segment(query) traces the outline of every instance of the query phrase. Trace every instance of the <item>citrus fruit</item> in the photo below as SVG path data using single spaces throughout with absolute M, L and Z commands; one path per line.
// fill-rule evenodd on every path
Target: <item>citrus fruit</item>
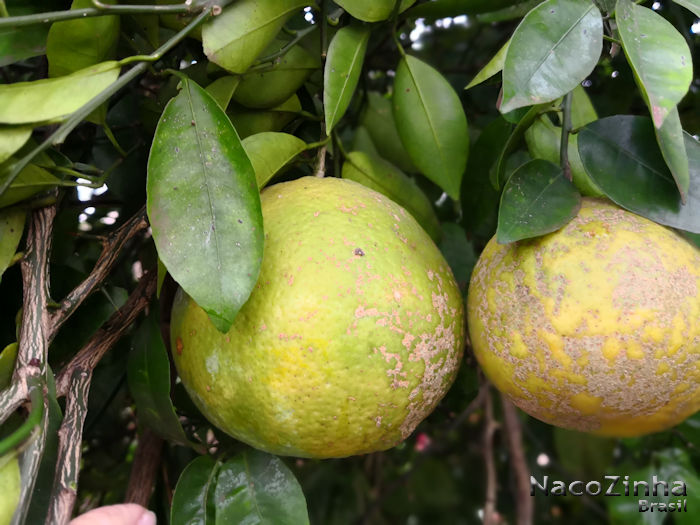
M 479 363 L 494 385 L 530 415 L 557 426 L 611 436 L 633 436 L 668 429 L 700 409 L 700 251 L 673 231 L 601 200 L 585 198 L 578 216 L 561 230 L 535 239 L 500 246 L 492 238 L 477 263 L 470 284 L 467 309 L 470 339 Z
M 194 401 L 208 419 L 225 432 L 257 448 L 276 454 L 318 458 L 339 457 L 388 449 L 407 437 L 434 408 L 452 383 L 460 361 L 465 333 L 462 299 L 448 265 L 429 237 L 405 210 L 381 194 L 349 180 L 307 177 L 269 187 L 261 195 L 265 234 L 264 254 L 258 283 L 227 334 L 218 332 L 198 305 L 182 291 L 178 292 L 172 311 L 171 334 L 174 360 L 182 381 Z
M 9 525 L 19 501 L 21 484 L 19 466 L 16 456 L 4 456 L 0 458 L 0 525 Z

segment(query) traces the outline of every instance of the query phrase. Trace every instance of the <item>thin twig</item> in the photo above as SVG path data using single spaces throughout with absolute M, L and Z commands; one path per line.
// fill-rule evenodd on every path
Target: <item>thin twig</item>
M 147 507 L 152 493 L 159 466 L 161 462 L 161 454 L 163 443 L 163 439 L 148 428 L 144 429 L 139 437 L 137 448 L 134 457 L 128 485 L 124 501 L 126 503 L 134 503 Z
M 497 477 L 493 447 L 493 441 L 494 435 L 498 427 L 498 423 L 494 420 L 493 409 L 493 401 L 488 383 L 484 383 L 486 390 L 484 405 L 484 423 L 482 437 L 482 452 L 484 460 L 486 480 L 485 483 L 485 500 L 483 512 L 483 521 L 484 525 L 495 525 L 498 521 L 498 517 L 496 511 Z
M 572 175 L 568 157 L 569 136 L 572 128 L 572 121 L 571 110 L 573 91 L 570 91 L 565 95 L 562 107 L 563 116 L 560 145 L 560 164 L 566 178 L 570 181 L 572 181 Z
M 510 454 L 510 465 L 516 481 L 516 525 L 533 525 L 534 499 L 530 494 L 529 471 L 523 447 L 522 431 L 516 408 L 506 397 L 501 394 L 501 399 L 504 424 L 504 430 Z
M 321 178 L 325 176 L 325 165 L 326 161 L 327 145 L 325 144 L 318 150 L 314 172 L 315 176 Z
M 58 433 L 59 439 L 57 462 L 47 524 L 68 524 L 76 499 L 80 466 L 83 428 L 86 415 L 89 390 L 94 368 L 107 351 L 111 349 L 149 303 L 155 291 L 156 283 L 156 271 L 150 271 L 145 274 L 125 304 L 107 320 L 105 324 L 97 331 L 62 371 L 56 381 L 57 395 L 67 395 L 65 416 Z
M 91 273 L 61 301 L 59 309 L 53 312 L 51 319 L 51 325 L 50 340 L 63 324 L 92 292 L 102 283 L 115 265 L 124 246 L 137 234 L 148 227 L 145 205 L 133 216 L 118 229 L 104 239 L 102 251 Z

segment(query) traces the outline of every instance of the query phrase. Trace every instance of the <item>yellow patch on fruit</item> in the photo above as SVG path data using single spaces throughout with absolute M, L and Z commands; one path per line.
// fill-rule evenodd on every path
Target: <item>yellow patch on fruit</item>
M 435 407 L 453 381 L 459 365 L 465 337 L 462 299 L 449 267 L 432 240 L 404 209 L 377 192 L 348 180 L 307 177 L 267 188 L 261 195 L 265 234 L 265 244 L 261 272 L 255 288 L 227 334 L 218 333 L 203 310 L 181 291 L 174 302 L 171 326 L 173 357 L 183 384 L 205 416 L 225 432 L 255 447 L 276 454 L 318 458 L 339 457 L 387 449 L 404 440 Z
M 482 368 L 493 384 L 530 415 L 557 426 L 611 436 L 633 436 L 664 430 L 679 423 L 700 409 L 700 250 L 669 229 L 600 200 L 585 198 L 579 215 L 561 230 L 535 239 L 504 245 L 497 244 L 495 238 L 488 243 L 473 272 L 468 295 L 468 325 L 472 346 Z

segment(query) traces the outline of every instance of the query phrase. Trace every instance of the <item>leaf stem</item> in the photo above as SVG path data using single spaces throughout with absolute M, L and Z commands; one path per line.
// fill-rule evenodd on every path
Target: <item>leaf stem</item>
M 573 91 L 569 91 L 565 96 L 562 106 L 563 116 L 560 147 L 560 163 L 565 176 L 570 181 L 572 181 L 572 176 L 568 158 L 568 152 L 569 136 L 572 127 L 571 110 Z

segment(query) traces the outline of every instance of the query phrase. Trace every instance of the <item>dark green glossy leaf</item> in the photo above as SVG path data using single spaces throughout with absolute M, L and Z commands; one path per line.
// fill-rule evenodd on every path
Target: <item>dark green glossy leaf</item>
M 12 27 L 8 27 L 0 29 L 0 67 L 45 53 L 46 41 L 50 25 L 46 24 L 35 24 L 35 25 Z M 33 3 L 26 2 L 24 5 L 14 6 L 8 5 L 8 10 L 11 16 L 30 15 L 41 11 L 43 6 L 30 5 Z
M 480 84 L 500 72 L 503 68 L 510 40 L 508 40 L 493 57 L 477 74 L 464 89 L 470 89 L 470 88 Z
M 292 473 L 278 457 L 253 450 L 242 453 L 223 464 L 219 471 L 215 492 L 216 524 L 225 525 L 237 523 L 255 524 L 302 525 L 309 523 L 305 499 L 300 486 Z
M 360 117 L 360 122 L 369 134 L 376 149 L 380 155 L 406 173 L 418 173 L 418 169 L 411 161 L 407 152 L 399 136 L 390 99 L 376 91 L 369 91 L 366 98 L 366 105 Z
M 17 249 L 18 245 L 23 233 L 26 215 L 25 209 L 11 208 L 4 210 L 0 209 L 0 282 L 4 272 L 9 265 Z
M 32 126 L 0 126 L 0 163 L 2 163 L 8 159 L 24 145 L 30 137 L 33 129 Z
M 531 10 L 542 2 L 542 0 L 521 0 L 521 1 L 511 6 L 489 12 L 482 13 L 475 15 L 476 21 L 480 24 L 492 24 L 521 18 L 524 16 Z
M 472 244 L 467 238 L 466 233 L 462 227 L 453 223 L 443 223 L 442 226 L 443 235 L 439 247 L 453 272 L 456 281 L 463 295 L 466 295 L 472 271 L 476 263 L 477 257 Z
M 213 503 L 213 498 L 219 465 L 209 456 L 200 456 L 189 463 L 181 474 L 174 491 L 170 513 L 170 525 L 205 525 L 214 523 L 215 517 L 215 509 Z
M 281 169 L 307 148 L 306 143 L 294 135 L 276 132 L 263 132 L 244 138 L 242 144 L 252 164 L 259 189 L 263 188 Z
M 342 178 L 349 179 L 364 185 L 388 197 L 406 209 L 435 241 L 439 241 L 441 232 L 439 222 L 430 201 L 414 181 L 390 163 L 380 157 L 357 151 L 348 154 L 342 168 Z
M 182 445 L 188 445 L 188 440 L 176 414 L 170 398 L 170 364 L 165 346 L 162 340 L 159 324 L 155 315 L 151 314 L 144 320 L 135 336 L 132 350 L 129 355 L 127 372 L 127 376 L 130 392 L 135 401 L 139 422 L 147 426 L 161 436 Z M 174 342 L 174 348 L 178 347 Z
M 120 69 L 115 61 L 101 63 L 62 77 L 0 85 L 0 123 L 13 124 L 19 124 L 48 121 L 63 118 L 78 109 L 116 80 Z
M 263 241 L 262 216 L 254 170 L 229 119 L 216 102 L 200 86 L 185 79 L 180 94 L 169 102 L 160 119 L 152 145 L 148 163 L 147 198 L 148 213 L 158 253 L 169 272 L 182 287 L 209 315 L 219 331 L 227 331 L 239 310 L 249 296 L 259 273 Z
M 61 181 L 46 170 L 34 164 L 30 164 L 23 169 L 5 192 L 0 195 L 0 208 L 3 208 L 26 199 L 39 192 L 58 185 Z M 9 165 L 4 170 L 0 171 L 0 181 L 10 173 Z
M 453 88 L 439 72 L 427 64 L 412 56 L 405 56 L 399 63 L 396 73 L 393 101 L 394 114 L 399 135 L 414 164 L 431 180 L 443 189 L 454 199 L 458 199 L 461 180 L 467 162 L 469 142 L 466 117 L 461 103 Z
M 665 161 L 680 193 L 682 202 L 686 202 L 688 189 L 690 182 L 690 177 L 687 154 L 685 149 L 684 138 L 684 134 L 677 109 L 674 107 L 667 116 L 660 128 L 655 128 L 655 132 L 658 144 Z
M 295 45 L 286 52 L 283 56 L 276 60 L 271 69 L 261 72 L 251 72 L 241 76 L 241 81 L 233 95 L 233 100 L 249 108 L 268 108 L 275 107 L 291 97 L 304 83 L 313 71 L 320 68 L 320 62 L 317 56 L 312 55 L 301 46 Z M 277 40 L 264 51 L 263 56 L 279 51 L 288 42 Z
M 498 218 L 497 239 L 499 243 L 508 243 L 538 236 L 555 231 L 565 225 L 578 213 L 581 197 L 577 190 L 565 176 L 560 166 L 541 159 L 535 159 L 523 165 L 514 172 L 505 185 L 501 198 Z
M 120 20 L 119 16 L 101 16 L 81 19 L 77 19 L 53 23 L 49 31 L 46 46 L 46 53 L 49 64 L 49 77 L 63 76 L 104 61 L 113 58 L 119 34 Z M 92 0 L 73 0 L 71 9 L 78 9 L 93 7 Z M 114 4 L 116 0 L 105 0 L 105 4 Z
M 523 0 L 437 0 L 424 3 L 412 8 L 409 14 L 413 17 L 421 17 L 433 19 L 438 18 L 453 17 L 464 14 L 471 15 L 485 13 L 502 9 L 519 3 Z
M 637 5 L 630 0 L 618 0 L 616 7 L 616 20 L 624 51 L 635 74 L 635 78 L 646 99 L 655 126 L 659 128 L 669 114 L 686 93 L 692 80 L 692 56 L 685 40 L 672 24 L 650 9 Z
M 369 28 L 358 26 L 346 26 L 338 31 L 333 38 L 329 46 L 324 73 L 324 105 L 326 132 L 329 134 L 337 122 L 342 118 L 352 98 L 360 76 L 370 34 Z
M 210 61 L 234 73 L 244 73 L 271 41 L 293 13 L 309 4 L 303 0 L 238 0 L 225 8 L 223 12 L 204 25 L 202 31 L 202 38 L 204 51 Z
M 564 95 L 573 89 L 591 73 L 601 55 L 603 30 L 602 17 L 597 7 L 590 0 L 547 0 L 528 13 L 513 34 L 503 68 L 503 97 L 500 109 L 504 113 L 520 107 L 552 101 Z
M 680 195 L 657 145 L 652 121 L 648 118 L 636 116 L 620 115 L 598 120 L 586 126 L 579 132 L 578 145 L 580 156 L 586 171 L 609 198 L 622 207 L 659 223 L 700 234 L 700 144 L 688 134 L 684 134 L 686 152 L 689 160 L 690 182 L 686 205 L 682 204 Z
M 376 22 L 388 19 L 395 8 L 396 0 L 336 0 L 336 3 L 343 8 L 355 18 L 367 22 Z M 417 0 L 402 0 L 398 11 L 402 12 L 413 4 Z
M 696 17 L 700 18 L 700 0 L 672 0 L 676 3 L 684 7 L 694 13 Z
M 11 382 L 12 375 L 14 371 L 16 358 L 18 349 L 18 345 L 16 342 L 8 345 L 0 352 L 0 390 L 7 388 Z
M 233 94 L 237 88 L 240 82 L 240 76 L 235 76 L 229 75 L 227 76 L 221 77 L 210 83 L 205 89 L 219 105 L 224 110 L 226 110 L 232 98 Z

